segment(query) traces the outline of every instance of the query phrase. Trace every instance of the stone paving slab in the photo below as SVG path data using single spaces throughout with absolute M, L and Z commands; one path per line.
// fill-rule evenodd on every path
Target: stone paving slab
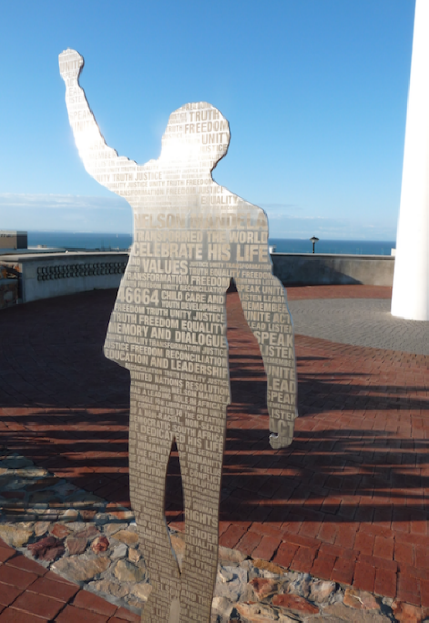
M 294 330 L 297 334 L 326 339 L 335 342 L 353 345 L 407 352 L 422 355 L 429 355 L 429 322 L 406 320 L 392 316 L 390 312 L 391 301 L 383 299 L 327 299 L 325 300 L 293 300 L 289 302 L 289 307 L 294 323 Z
M 229 410 L 224 468 L 220 528 L 222 545 L 300 573 L 311 572 L 314 576 L 404 602 L 416 608 L 429 606 L 427 504 L 428 356 L 338 343 L 298 334 L 296 341 L 298 364 L 300 417 L 296 423 L 296 438 L 291 447 L 274 453 L 268 445 L 268 421 L 265 403 L 265 377 L 257 346 L 245 324 L 235 292 L 227 296 L 233 404 Z M 129 374 L 102 357 L 102 346 L 109 315 L 114 303 L 114 292 L 96 292 L 35 303 L 2 311 L 2 348 L 0 352 L 0 432 L 2 441 L 11 451 L 20 453 L 51 473 L 107 500 L 107 512 L 120 504 L 127 507 L 127 422 Z M 344 296 L 388 298 L 388 289 L 357 286 L 288 289 L 289 301 L 326 295 L 333 299 Z M 179 466 L 173 452 L 168 479 L 168 518 L 172 527 L 183 530 Z

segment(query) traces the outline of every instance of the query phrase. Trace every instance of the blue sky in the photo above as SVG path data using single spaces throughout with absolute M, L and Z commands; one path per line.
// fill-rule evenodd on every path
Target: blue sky
M 263 207 L 269 213 L 271 237 L 300 238 L 395 240 L 399 205 L 414 12 L 414 0 L 248 0 L 188 1 L 152 0 L 98 1 L 16 0 L 3 4 L 0 29 L 0 229 L 91 231 L 128 233 L 132 231 L 131 207 L 89 177 L 79 159 L 68 122 L 64 98 L 64 86 L 58 71 L 58 53 L 69 47 L 77 49 L 86 59 L 81 82 L 107 143 L 120 153 L 142 164 L 160 154 L 161 138 L 170 113 L 188 101 L 208 101 L 220 109 L 230 123 L 232 138 L 228 155 L 213 172 L 216 181 L 247 200 Z

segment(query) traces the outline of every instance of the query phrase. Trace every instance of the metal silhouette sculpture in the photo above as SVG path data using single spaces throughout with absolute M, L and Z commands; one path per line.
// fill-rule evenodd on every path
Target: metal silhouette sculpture
M 131 371 L 129 449 L 130 497 L 153 589 L 143 611 L 142 622 L 209 622 L 217 569 L 219 504 L 227 409 L 230 399 L 225 301 L 231 278 L 235 280 L 247 322 L 258 340 L 268 379 L 269 442 L 275 450 L 291 444 L 296 413 L 296 378 L 293 334 L 283 286 L 273 275 L 268 250 L 268 225 L 265 213 L 213 181 L 211 171 L 227 151 L 230 139 L 229 124 L 217 109 L 205 102 L 187 104 L 170 115 L 159 158 L 141 166 L 108 148 L 77 80 L 84 61 L 78 53 L 70 49 L 60 54 L 60 72 L 66 84 L 66 105 L 79 153 L 88 172 L 103 185 L 128 200 L 134 211 L 134 243 L 108 327 L 104 355 Z M 178 568 L 166 526 L 164 510 L 166 472 L 173 440 L 178 448 L 184 496 L 185 520 L 185 553 L 182 570 Z

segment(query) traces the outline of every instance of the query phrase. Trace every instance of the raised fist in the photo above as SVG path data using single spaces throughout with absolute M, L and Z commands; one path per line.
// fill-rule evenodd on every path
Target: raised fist
M 60 73 L 64 80 L 72 78 L 77 79 L 82 68 L 84 64 L 84 60 L 82 56 L 76 51 L 71 49 L 67 49 L 59 55 L 59 63 Z

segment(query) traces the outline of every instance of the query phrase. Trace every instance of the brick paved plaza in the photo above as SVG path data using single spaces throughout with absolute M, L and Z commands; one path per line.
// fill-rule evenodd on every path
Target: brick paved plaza
M 297 333 L 296 342 L 300 416 L 295 425 L 295 440 L 287 450 L 273 451 L 268 444 L 268 419 L 265 403 L 265 376 L 258 348 L 243 318 L 237 293 L 227 294 L 231 381 L 233 404 L 229 407 L 220 522 L 220 544 L 294 570 L 303 571 L 418 606 L 429 607 L 429 543 L 427 498 L 429 490 L 428 354 L 414 354 L 413 344 L 424 343 L 424 324 L 429 344 L 427 324 L 396 320 L 385 344 L 404 350 L 381 348 L 376 316 L 385 309 L 373 304 L 374 300 L 383 303 L 392 296 L 389 288 L 365 286 L 288 287 L 292 310 L 296 300 L 304 309 L 331 301 L 332 312 L 318 322 L 329 326 L 331 335 L 347 333 L 335 308 L 335 299 L 358 299 L 359 317 L 355 320 L 378 347 L 357 345 L 362 337 L 349 338 L 354 345 L 314 337 L 314 319 L 308 329 L 312 337 Z M 31 459 L 36 464 L 110 501 L 112 509 L 118 504 L 129 506 L 127 464 L 128 372 L 103 357 L 102 346 L 116 292 L 99 291 L 33 303 L 2 311 L 2 345 L 0 353 L 0 445 Z M 77 621 L 76 608 L 82 621 L 99 623 L 138 619 L 135 614 L 117 608 L 86 591 L 75 594 L 69 584 L 51 573 L 41 579 L 46 570 L 21 556 L 11 558 L 13 550 L 0 543 L 0 622 Z M 178 459 L 173 453 L 169 471 L 166 516 L 173 527 L 184 529 Z M 304 333 L 306 328 L 297 315 L 296 322 Z M 59 593 L 53 583 L 62 583 Z

